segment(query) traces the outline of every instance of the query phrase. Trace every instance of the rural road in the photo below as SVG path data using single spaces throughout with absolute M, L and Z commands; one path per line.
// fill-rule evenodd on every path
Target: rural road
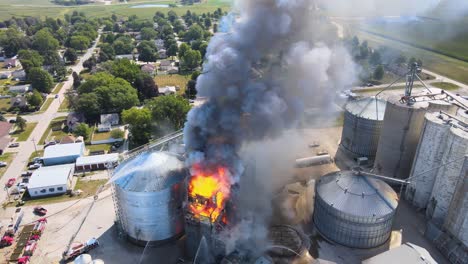
M 20 142 L 20 146 L 13 151 L 16 151 L 16 156 L 13 160 L 4 174 L 0 179 L 0 186 L 2 186 L 0 193 L 0 201 L 3 201 L 8 197 L 3 187 L 9 178 L 17 178 L 24 169 L 28 162 L 30 155 L 35 151 L 35 147 L 38 150 L 43 148 L 35 145 L 34 142 L 38 143 L 43 134 L 47 129 L 51 120 L 64 114 L 57 112 L 60 106 L 60 102 L 64 99 L 65 92 L 73 86 L 73 76 L 70 74 L 58 94 L 60 100 L 56 99 L 54 100 L 46 111 L 40 114 L 27 116 L 25 119 L 38 122 L 38 123 L 27 140 L 23 142 Z M 100 30 L 98 36 L 92 47 L 88 49 L 86 53 L 81 57 L 76 65 L 71 67 L 72 71 L 79 73 L 83 70 L 83 62 L 90 58 L 94 52 L 102 32 Z M 50 95 L 52 98 L 56 95 Z

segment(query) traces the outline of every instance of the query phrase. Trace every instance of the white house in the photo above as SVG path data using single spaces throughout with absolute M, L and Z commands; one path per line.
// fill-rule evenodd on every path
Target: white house
M 177 93 L 175 92 L 177 91 L 175 86 L 164 86 L 166 87 L 162 87 L 158 89 L 159 94 L 162 95 L 169 95 Z
M 0 79 L 7 79 L 11 77 L 12 76 L 12 72 L 10 71 L 3 71 L 5 72 L 0 72 Z
M 159 50 L 158 51 L 158 57 L 161 59 L 165 59 L 169 56 L 167 56 L 167 51 L 165 49 L 161 49 Z
M 110 114 L 101 114 L 100 116 L 100 120 L 101 124 L 103 124 L 107 123 L 111 125 L 112 126 L 118 125 L 119 123 L 119 115 L 116 113 L 112 113 Z
M 42 167 L 33 172 L 29 181 L 28 187 L 28 191 L 31 197 L 34 198 L 43 196 L 58 195 L 66 193 L 71 187 L 74 170 L 74 164 L 69 164 L 65 165 L 60 165 L 56 166 Z
M 163 60 L 161 61 L 160 62 L 159 69 L 163 71 L 165 71 L 169 70 L 172 66 L 172 62 L 168 60 Z
M 165 47 L 165 43 L 163 39 L 156 39 L 154 42 L 158 50 L 166 48 Z
M 31 85 L 17 85 L 15 86 L 11 86 L 9 87 L 9 91 L 13 93 L 25 93 L 31 91 L 32 91 Z
M 12 73 L 12 77 L 16 80 L 21 81 L 25 81 L 26 79 L 26 74 L 24 70 L 17 70 L 13 72 Z

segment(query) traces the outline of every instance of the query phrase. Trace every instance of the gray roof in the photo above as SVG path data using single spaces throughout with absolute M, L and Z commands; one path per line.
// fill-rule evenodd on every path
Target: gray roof
M 84 144 L 85 143 L 81 142 L 79 143 L 63 144 L 59 144 L 47 147 L 44 152 L 44 156 L 43 157 L 44 159 L 61 157 L 68 156 L 80 156 L 83 154 L 84 148 Z
M 411 243 L 407 243 L 397 247 L 389 250 L 371 258 L 367 259 L 362 262 L 364 264 L 388 264 L 399 263 L 406 264 L 404 263 L 419 264 L 438 264 L 431 256 L 427 250 Z
M 176 155 L 165 152 L 155 152 L 151 153 L 147 152 L 118 166 L 116 169 L 111 180 L 121 188 L 128 191 L 137 192 L 148 192 L 162 190 L 167 188 L 178 182 L 182 181 L 186 175 L 186 172 L 184 164 Z
M 74 168 L 74 164 L 67 164 L 65 165 L 51 166 L 41 167 L 35 171 L 33 173 L 28 184 L 28 189 L 37 188 L 45 188 L 49 186 L 60 185 L 67 184 L 67 181 L 70 174 L 70 171 Z
M 111 125 L 120 123 L 119 122 L 119 115 L 117 113 L 113 113 L 111 114 L 101 114 L 100 116 L 100 120 L 101 124 L 109 124 Z
M 344 213 L 355 216 L 370 217 L 381 217 L 393 214 L 397 206 L 397 195 L 394 190 L 383 181 L 360 175 L 356 175 L 350 171 L 343 171 L 330 174 L 321 178 L 317 186 L 317 195 L 326 203 L 336 209 Z
M 112 154 L 97 155 L 91 156 L 79 157 L 76 161 L 76 166 L 80 166 L 96 164 L 102 164 L 107 163 L 118 162 L 119 158 L 119 154 L 117 153 L 110 153 Z
M 386 103 L 384 100 L 373 98 L 365 98 L 357 100 L 351 101 L 346 105 L 345 109 L 352 114 L 364 118 L 378 120 L 383 120 L 384 118 Z

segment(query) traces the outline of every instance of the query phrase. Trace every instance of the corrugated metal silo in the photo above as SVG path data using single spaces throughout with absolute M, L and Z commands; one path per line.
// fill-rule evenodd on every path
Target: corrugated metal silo
M 454 195 L 449 208 L 447 216 L 444 223 L 444 228 L 454 235 L 468 247 L 468 156 L 465 157 L 462 170 L 460 174 L 458 183 L 456 187 Z
M 390 236 L 393 219 L 397 205 L 397 194 L 383 181 L 356 174 L 349 171 L 331 173 L 321 178 L 317 184 L 315 204 L 314 221 L 317 228 L 324 236 L 333 241 L 346 246 L 357 248 L 370 248 L 378 246 L 386 242 Z
M 359 156 L 374 157 L 376 153 L 381 130 L 384 118 L 386 104 L 383 100 L 375 98 L 366 98 L 350 102 L 345 106 L 344 123 L 340 146 L 355 156 Z
M 455 189 L 459 182 L 465 178 L 460 179 L 460 174 L 462 170 L 464 162 L 463 157 L 468 154 L 468 132 L 463 128 L 457 125 L 453 122 L 454 126 L 451 127 L 447 136 L 447 141 L 444 153 L 440 164 L 435 164 L 431 167 L 447 164 L 438 169 L 430 200 L 425 214 L 430 218 L 434 220 L 435 223 L 442 224 L 446 218 L 450 204 L 454 195 Z
M 185 190 L 184 185 L 184 180 L 187 174 L 184 164 L 176 155 L 165 152 L 153 152 L 151 153 L 144 153 L 122 164 L 117 168 L 111 181 L 114 183 L 115 195 L 117 199 L 116 204 L 120 225 L 130 240 L 138 244 L 143 245 L 149 242 L 154 245 L 178 238 L 184 233 L 184 218 L 182 204 Z
M 386 105 L 385 118 L 379 142 L 374 165 L 376 172 L 383 175 L 398 178 L 406 178 L 409 176 L 414 156 L 419 140 L 420 132 L 424 122 L 424 116 L 429 105 L 427 102 L 419 103 L 412 105 L 400 102 L 399 98 L 392 97 L 388 100 Z
M 427 113 L 425 116 L 425 120 L 417 150 L 415 156 L 412 170 L 410 176 L 412 179 L 406 190 L 406 199 L 418 208 L 426 208 L 429 201 L 437 174 L 437 170 L 428 170 L 441 162 L 446 145 L 446 141 L 450 126 L 439 113 Z

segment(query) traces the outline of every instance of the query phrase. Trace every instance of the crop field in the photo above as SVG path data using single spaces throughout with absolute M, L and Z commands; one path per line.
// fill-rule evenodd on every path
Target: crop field
M 187 10 L 198 13 L 203 13 L 212 12 L 221 7 L 226 12 L 230 6 L 230 0 L 208 0 L 201 4 L 196 4 L 189 6 L 180 6 L 172 8 L 168 7 L 157 7 L 131 8 L 134 6 L 141 4 L 173 4 L 177 1 L 163 1 L 159 0 L 145 1 L 131 1 L 127 4 L 115 2 L 111 5 L 95 4 L 72 6 L 64 6 L 56 5 L 47 0 L 33 0 L 35 2 L 23 0 L 0 0 L 0 20 L 4 20 L 13 16 L 20 17 L 32 16 L 51 17 L 61 17 L 74 11 L 84 12 L 87 16 L 94 17 L 105 17 L 114 14 L 124 16 L 136 15 L 141 18 L 152 18 L 156 11 L 167 12 L 172 9 L 179 15 L 185 14 Z

